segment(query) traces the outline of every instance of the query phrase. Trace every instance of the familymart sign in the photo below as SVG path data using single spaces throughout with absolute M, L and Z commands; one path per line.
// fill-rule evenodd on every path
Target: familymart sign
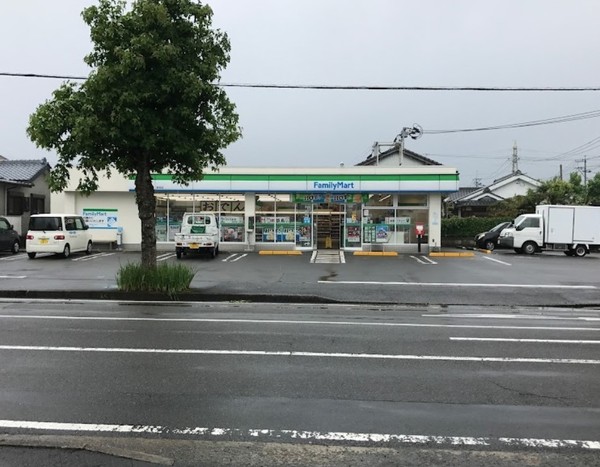
M 259 174 L 221 173 L 205 174 L 202 180 L 192 182 L 186 185 L 176 183 L 169 174 L 156 174 L 152 176 L 155 192 L 204 193 L 224 193 L 229 192 L 242 193 L 247 192 L 266 193 L 362 193 L 385 192 L 389 193 L 400 192 L 452 192 L 458 190 L 458 173 L 444 173 L 439 173 L 379 174 L 373 173 L 355 174 L 275 174 L 263 173 Z M 135 191 L 134 179 L 129 180 L 129 191 Z

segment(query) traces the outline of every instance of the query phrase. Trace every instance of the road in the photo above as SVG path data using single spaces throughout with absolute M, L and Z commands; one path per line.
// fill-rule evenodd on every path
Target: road
M 475 251 L 474 257 L 429 257 L 424 255 L 402 254 L 397 257 L 364 257 L 345 254 L 343 263 L 318 263 L 310 252 L 299 256 L 263 256 L 256 253 L 224 253 L 214 260 L 204 257 L 184 259 L 180 262 L 196 269 L 197 273 L 191 285 L 198 296 L 214 300 L 242 298 L 246 300 L 272 300 L 277 297 L 284 301 L 324 301 L 401 304 L 555 306 L 600 306 L 600 255 L 590 255 L 583 258 L 569 258 L 560 253 L 545 253 L 533 256 L 518 255 L 511 251 L 497 251 L 490 255 Z M 121 265 L 140 260 L 139 252 L 95 252 L 92 256 L 78 255 L 65 259 L 49 255 L 30 260 L 24 255 L 0 255 L 0 295 L 12 292 L 81 291 L 109 292 L 116 290 L 116 276 Z M 159 253 L 159 262 L 177 263 L 173 251 Z
M 0 300 L 0 431 L 16 445 L 45 441 L 65 445 L 84 439 L 133 458 L 140 453 L 180 465 L 329 465 L 509 465 L 536 462 L 542 465 L 599 465 L 600 446 L 600 311 L 511 307 L 344 305 L 287 305 L 232 303 L 141 303 L 78 301 L 20 301 Z

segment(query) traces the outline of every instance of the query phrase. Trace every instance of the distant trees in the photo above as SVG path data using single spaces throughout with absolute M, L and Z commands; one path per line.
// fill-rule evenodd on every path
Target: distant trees
M 535 211 L 535 206 L 542 204 L 585 205 L 589 204 L 594 205 L 600 205 L 600 172 L 596 173 L 592 179 L 588 180 L 587 187 L 583 185 L 581 176 L 578 172 L 574 172 L 569 175 L 569 180 L 563 180 L 557 177 L 544 181 L 536 190 L 529 190 L 527 194 L 523 196 L 517 196 L 503 201 L 491 207 L 489 211 L 492 216 L 499 217 L 515 217 L 520 214 Z

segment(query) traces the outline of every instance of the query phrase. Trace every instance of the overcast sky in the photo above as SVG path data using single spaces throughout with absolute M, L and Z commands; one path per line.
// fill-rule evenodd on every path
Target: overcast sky
M 228 33 L 232 46 L 230 66 L 222 74 L 223 83 L 293 84 L 363 86 L 596 87 L 600 86 L 600 26 L 600 2 L 596 0 L 504 0 L 500 1 L 458 0 L 447 1 L 355 0 L 215 0 L 209 3 L 214 11 L 213 25 Z M 244 138 L 224 150 L 229 166 L 321 167 L 357 164 L 369 154 L 374 141 L 392 141 L 402 128 L 417 123 L 427 130 L 465 129 L 530 121 L 600 110 L 600 92 L 484 92 L 438 91 L 289 90 L 228 88 L 228 94 L 237 106 Z M 486 184 L 510 172 L 513 142 L 518 144 L 521 171 L 541 180 L 558 175 L 561 162 L 565 175 L 584 164 L 576 162 L 587 155 L 591 176 L 600 169 L 600 141 L 600 117 L 566 123 L 517 129 L 447 134 L 424 134 L 419 140 L 407 140 L 405 147 L 459 170 L 462 186 L 471 186 L 476 177 Z M 0 71 L 85 76 L 89 71 L 81 59 L 91 48 L 88 29 L 79 13 L 94 0 L 4 0 L 0 2 Z M 35 148 L 25 133 L 29 115 L 61 84 L 58 80 L 0 77 L 0 154 L 10 159 L 47 158 L 53 164 L 57 156 Z M 583 151 L 571 151 L 592 141 Z

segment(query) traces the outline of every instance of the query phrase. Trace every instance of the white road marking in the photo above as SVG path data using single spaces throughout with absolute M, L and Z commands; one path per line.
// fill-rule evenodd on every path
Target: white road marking
M 0 350 L 15 351 L 46 351 L 69 352 L 114 353 L 168 354 L 187 355 L 260 356 L 273 356 L 319 358 L 368 359 L 384 360 L 443 361 L 470 362 L 528 363 L 553 364 L 567 364 L 600 365 L 600 360 L 582 359 L 539 358 L 521 357 L 479 357 L 432 355 L 406 355 L 384 354 L 335 353 L 319 352 L 293 351 L 232 350 L 196 349 L 169 349 L 82 347 L 56 346 L 32 346 L 0 345 Z
M 600 340 L 576 340 L 554 339 L 535 339 L 523 338 L 525 339 L 517 338 L 483 338 L 461 337 L 451 337 L 448 339 L 455 341 L 466 341 L 499 342 L 533 343 L 572 344 L 600 344 Z
M 344 251 L 340 250 L 339 255 L 340 261 L 343 265 L 344 264 L 346 263 L 345 258 L 345 256 Z
M 426 256 L 421 257 L 426 261 L 430 263 L 431 264 L 439 264 L 430 258 Z
M 0 261 L 11 261 L 22 260 L 26 258 L 27 256 L 24 254 L 14 254 L 16 255 L 9 256 L 5 256 L 0 258 Z
M 242 259 L 248 255 L 247 253 L 245 254 L 243 254 L 232 260 L 231 262 L 235 262 L 240 260 L 241 259 Z
M 23 279 L 27 277 L 27 276 L 22 275 L 20 276 L 4 275 L 0 275 L 0 279 Z
M 237 256 L 237 253 L 232 253 L 234 254 L 231 254 L 222 260 L 222 262 L 226 262 L 233 258 Z
M 427 263 L 423 261 L 423 260 L 418 257 L 414 256 L 409 256 L 421 264 L 427 264 Z
M 454 283 L 428 282 L 403 282 L 391 281 L 387 282 L 381 281 L 316 281 L 319 283 L 324 284 L 347 285 L 388 285 L 411 286 L 424 286 L 447 287 L 459 287 L 514 288 L 554 289 L 596 290 L 598 287 L 590 285 L 563 285 L 557 284 L 553 285 L 539 284 L 509 284 L 487 283 Z
M 94 260 L 102 257 L 106 257 L 114 255 L 116 253 L 95 253 L 97 254 L 88 255 L 75 258 L 72 258 L 72 261 L 82 261 L 82 262 Z
M 555 316 L 533 315 L 485 314 L 455 314 L 447 313 L 445 314 L 421 314 L 422 317 L 468 318 L 487 319 L 505 319 L 538 320 L 548 321 L 549 320 L 567 320 L 600 321 L 600 317 L 587 317 L 577 316 L 565 317 Z
M 498 263 L 509 266 L 512 266 L 512 264 L 506 262 L 493 258 L 487 256 L 483 256 L 484 259 Z
M 165 261 L 169 259 L 173 258 L 177 255 L 174 253 L 173 253 L 166 255 L 162 255 L 161 257 L 157 257 L 157 262 L 160 262 Z
M 582 331 L 599 332 L 600 328 L 572 327 L 528 326 L 501 326 L 479 325 L 443 324 L 413 323 L 371 322 L 326 321 L 306 320 L 269 320 L 247 319 L 203 318 L 159 318 L 82 316 L 46 315 L 17 315 L 1 314 L 0 319 L 30 319 L 53 320 L 98 320 L 103 321 L 180 322 L 194 322 L 238 324 L 303 325 L 363 326 L 384 327 L 411 327 L 444 328 L 511 330 L 540 330 L 563 331 Z
M 314 251 L 313 252 L 311 256 L 310 263 L 314 263 L 317 256 L 317 252 L 316 250 Z
M 45 431 L 111 432 L 118 433 L 140 433 L 160 435 L 169 434 L 195 436 L 209 438 L 240 439 L 255 438 L 277 440 L 293 440 L 338 442 L 394 444 L 421 444 L 467 446 L 500 446 L 559 449 L 568 448 L 574 448 L 586 450 L 600 450 L 600 441 L 563 439 L 519 438 L 501 438 L 457 436 L 415 435 L 345 432 L 331 432 L 305 431 L 286 429 L 281 430 L 261 429 L 214 428 L 202 427 L 172 427 L 156 425 L 70 423 L 14 420 L 0 420 L 0 428 Z

